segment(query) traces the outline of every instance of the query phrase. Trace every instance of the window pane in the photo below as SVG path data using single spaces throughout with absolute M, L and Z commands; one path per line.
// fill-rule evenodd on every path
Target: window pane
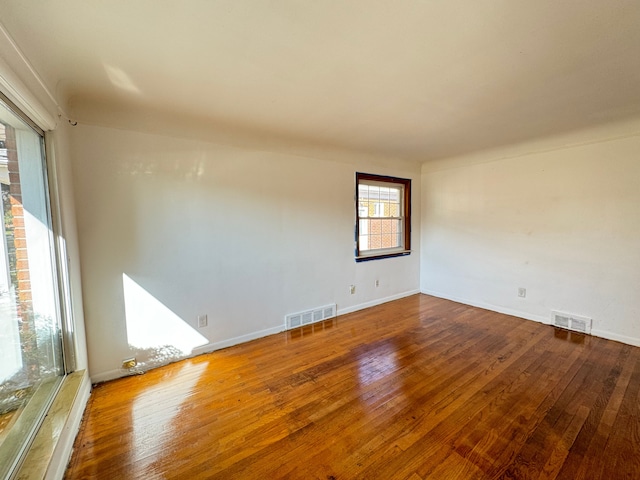
M 373 234 L 370 236 L 369 243 L 369 248 L 372 249 L 377 249 L 382 248 L 381 235 L 377 234 Z
M 392 248 L 397 247 L 399 246 L 397 242 L 397 235 L 389 234 L 382 234 L 381 237 L 381 248 Z
M 42 137 L 28 126 L 5 105 L 0 102 L 0 204 L 2 212 L 2 240 L 0 244 L 0 479 L 6 476 L 43 415 L 45 407 L 63 375 L 61 338 L 60 334 L 47 189 L 42 142 Z
M 385 215 L 385 204 L 383 203 L 375 203 L 375 209 L 374 216 L 377 217 L 384 217 Z
M 371 220 L 370 221 L 370 234 L 375 235 L 380 234 L 382 231 L 382 222 L 384 222 L 380 219 L 373 219 Z
M 387 187 L 380 187 L 380 200 L 388 202 L 389 200 L 389 190 L 391 190 Z
M 361 200 L 365 200 L 365 202 L 368 198 L 368 186 L 363 184 L 359 184 L 361 185 L 358 185 L 358 198 Z
M 367 217 L 368 215 L 368 206 L 367 202 L 361 201 L 359 203 L 359 207 L 358 216 L 361 217 Z

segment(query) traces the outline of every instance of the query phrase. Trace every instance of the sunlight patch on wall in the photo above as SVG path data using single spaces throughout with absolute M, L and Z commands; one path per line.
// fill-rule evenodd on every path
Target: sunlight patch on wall
M 191 354 L 194 348 L 208 343 L 208 339 L 198 332 L 123 272 L 123 282 L 127 335 L 129 344 L 133 349 L 151 351 L 163 351 L 170 350 L 175 352 L 177 356 L 185 356 Z

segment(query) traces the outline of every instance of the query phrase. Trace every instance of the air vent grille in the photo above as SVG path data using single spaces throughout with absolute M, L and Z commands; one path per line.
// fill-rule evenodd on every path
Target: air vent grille
M 576 319 L 572 318 L 571 325 L 572 330 L 578 331 L 580 332 L 587 333 L 590 329 L 586 321 L 580 319 Z
M 289 318 L 289 328 L 295 328 L 300 326 L 302 322 L 302 320 L 301 315 L 291 315 Z
M 301 312 L 290 314 L 285 316 L 285 321 L 286 329 L 291 329 L 325 320 L 336 316 L 336 304 L 331 304 Z
M 562 315 L 556 315 L 554 325 L 560 327 L 569 329 L 570 317 Z
M 554 311 L 552 314 L 553 324 L 554 326 L 578 332 L 590 334 L 592 325 L 592 319 L 578 315 L 565 313 Z

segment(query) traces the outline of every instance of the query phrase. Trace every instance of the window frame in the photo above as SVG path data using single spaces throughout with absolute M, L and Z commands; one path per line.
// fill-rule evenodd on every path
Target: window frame
M 356 172 L 355 193 L 355 261 L 359 262 L 410 255 L 411 251 L 411 179 L 358 172 Z M 403 188 L 401 207 L 402 211 L 400 216 L 403 228 L 402 235 L 402 245 L 399 247 L 361 250 L 360 245 L 360 213 L 359 188 L 361 184 L 370 185 L 380 184 L 399 185 Z M 391 217 L 375 217 L 378 218 L 393 218 Z
M 0 91 L 0 100 L 9 112 L 24 123 L 25 131 L 29 129 L 37 135 L 40 148 L 38 153 L 39 177 L 43 183 L 37 193 L 42 196 L 42 206 L 45 220 L 42 224 L 47 230 L 48 243 L 47 248 L 50 260 L 51 287 L 53 291 L 51 309 L 53 313 L 53 320 L 49 326 L 56 331 L 54 342 L 59 350 L 57 354 L 59 362 L 58 373 L 47 379 L 22 406 L 14 424 L 7 430 L 2 446 L 6 443 L 9 447 L 0 450 L 0 477 L 12 478 L 18 474 L 35 438 L 39 433 L 45 418 L 50 414 L 51 407 L 58 396 L 67 375 L 76 369 L 75 358 L 75 333 L 71 327 L 72 323 L 71 311 L 65 302 L 70 301 L 70 283 L 65 269 L 67 254 L 63 236 L 61 230 L 61 217 L 58 192 L 58 188 L 50 135 L 29 117 L 22 108 Z

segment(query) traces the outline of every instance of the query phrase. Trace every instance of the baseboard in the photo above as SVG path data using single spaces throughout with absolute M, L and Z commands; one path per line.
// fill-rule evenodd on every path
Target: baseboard
M 90 378 L 92 384 L 95 384 L 123 377 L 128 375 L 121 369 L 117 369 L 103 372 L 93 375 L 92 374 Z
M 458 297 L 431 290 L 422 290 L 421 293 L 453 301 L 459 303 L 476 307 L 516 317 L 534 321 L 545 324 L 551 324 L 551 317 L 540 316 L 521 311 L 493 305 L 488 303 L 472 301 Z
M 547 317 L 530 314 L 526 312 L 518 311 L 480 302 L 471 301 L 432 290 L 422 290 L 422 293 L 437 297 L 476 307 L 509 315 L 550 325 L 551 323 L 551 316 Z M 591 335 L 602 338 L 615 341 L 634 346 L 640 346 L 640 338 L 632 337 L 598 329 L 592 329 Z
M 375 306 L 385 303 L 403 298 L 409 296 L 420 293 L 420 290 L 413 290 L 404 292 L 394 295 L 374 300 L 353 306 L 344 308 L 337 308 L 337 315 L 344 315 Z
M 284 325 L 280 325 L 278 326 L 247 334 L 222 341 L 208 344 L 195 348 L 191 356 L 193 356 L 211 352 L 243 343 L 285 331 Z
M 199 355 L 230 347 L 239 344 L 285 331 L 284 325 L 277 326 L 243 335 L 218 342 L 210 343 L 194 348 L 191 354 L 181 357 L 173 359 L 166 363 L 155 365 L 151 368 L 157 368 L 169 363 L 186 359 Z M 98 373 L 91 376 L 91 382 L 95 384 L 120 378 L 130 375 L 131 374 L 122 369 L 117 369 Z
M 633 337 L 622 335 L 617 334 L 612 332 L 596 329 L 592 329 L 591 334 L 598 337 L 616 341 L 626 344 L 634 346 L 640 347 L 640 338 Z

